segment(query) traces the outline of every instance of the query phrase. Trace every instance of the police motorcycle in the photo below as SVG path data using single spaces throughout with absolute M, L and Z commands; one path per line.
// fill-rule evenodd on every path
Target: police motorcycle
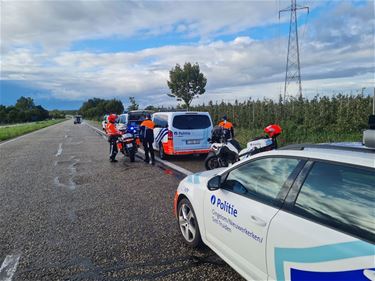
M 136 137 L 137 131 L 134 127 L 130 126 L 128 127 L 121 127 L 117 128 L 123 133 L 118 139 L 117 142 L 118 149 L 124 156 L 128 156 L 131 162 L 135 162 L 135 155 L 138 151 L 138 147 L 136 141 Z
M 269 125 L 264 130 L 266 135 L 257 137 L 248 142 L 246 148 L 242 149 L 238 142 L 232 138 L 230 138 L 230 133 L 226 130 L 217 126 L 212 130 L 212 137 L 208 140 L 212 143 L 209 154 L 205 160 L 205 166 L 207 170 L 223 167 L 227 167 L 232 164 L 238 161 L 243 160 L 255 154 L 266 151 L 277 149 L 277 142 L 276 140 L 277 136 L 281 134 L 282 130 L 280 126 L 276 125 Z
M 239 152 L 241 148 L 238 142 L 232 138 L 230 131 L 219 126 L 215 126 L 212 131 L 212 135 L 208 140 L 211 144 L 210 151 L 207 156 L 205 160 L 205 166 L 207 170 L 210 170 L 221 167 L 226 167 L 230 164 L 235 163 L 238 159 Z

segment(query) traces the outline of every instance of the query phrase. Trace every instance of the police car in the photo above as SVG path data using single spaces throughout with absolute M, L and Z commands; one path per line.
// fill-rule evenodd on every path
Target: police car
M 255 280 L 375 280 L 375 131 L 368 133 L 367 144 L 373 148 L 351 143 L 342 144 L 296 145 L 273 151 L 258 154 L 247 160 L 241 161 L 228 168 L 223 168 L 190 175 L 179 184 L 174 201 L 174 209 L 181 235 L 187 244 L 194 247 L 199 246 L 202 242 L 208 246 L 246 279 Z
M 210 149 L 210 144 L 208 141 L 213 127 L 211 118 L 209 112 L 158 112 L 153 114 L 152 119 L 155 124 L 154 135 L 155 137 L 153 147 L 159 151 L 159 158 L 164 159 L 169 155 L 207 154 Z
M 108 116 L 110 115 L 107 114 L 105 115 L 104 115 L 102 123 L 102 128 L 105 133 L 106 131 L 106 126 L 108 122 Z

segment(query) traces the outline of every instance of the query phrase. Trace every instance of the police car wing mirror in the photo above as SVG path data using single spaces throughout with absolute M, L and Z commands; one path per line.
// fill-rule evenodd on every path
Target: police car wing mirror
M 212 178 L 208 181 L 207 186 L 210 191 L 213 191 L 219 189 L 221 186 L 221 176 L 218 175 Z

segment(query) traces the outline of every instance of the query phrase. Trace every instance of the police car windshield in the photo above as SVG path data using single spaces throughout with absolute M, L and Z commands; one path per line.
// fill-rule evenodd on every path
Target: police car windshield
M 211 126 L 211 124 L 210 120 L 207 115 L 178 115 L 174 117 L 173 122 L 173 127 L 177 129 L 185 130 L 194 129 L 205 129 Z
M 118 122 L 121 123 L 126 123 L 126 117 L 122 115 L 118 118 Z

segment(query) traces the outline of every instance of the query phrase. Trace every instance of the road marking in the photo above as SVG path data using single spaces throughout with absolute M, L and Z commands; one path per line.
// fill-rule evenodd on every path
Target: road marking
M 174 170 L 188 176 L 194 173 L 184 168 L 174 164 L 168 161 L 163 160 L 158 157 L 155 157 L 155 160 L 160 163 L 164 165 L 169 167 Z M 85 122 L 84 123 L 84 124 L 90 127 L 99 133 L 103 136 L 104 134 L 104 138 L 107 139 L 105 136 L 105 133 L 91 125 Z M 145 154 L 144 150 L 140 149 L 137 150 L 143 154 Z
M 7 255 L 5 259 L 0 268 L 0 280 L 3 281 L 11 281 L 14 274 L 15 273 L 19 262 L 20 256 L 19 254 L 15 255 Z
M 40 129 L 37 130 L 20 136 L 3 142 L 0 142 L 0 146 L 4 145 L 11 142 L 18 140 L 31 135 L 44 131 L 58 125 L 60 125 L 70 120 L 67 120 L 47 127 Z
M 57 153 L 55 155 L 56 157 L 60 156 L 63 150 L 62 147 L 62 143 L 60 143 L 59 146 Z

